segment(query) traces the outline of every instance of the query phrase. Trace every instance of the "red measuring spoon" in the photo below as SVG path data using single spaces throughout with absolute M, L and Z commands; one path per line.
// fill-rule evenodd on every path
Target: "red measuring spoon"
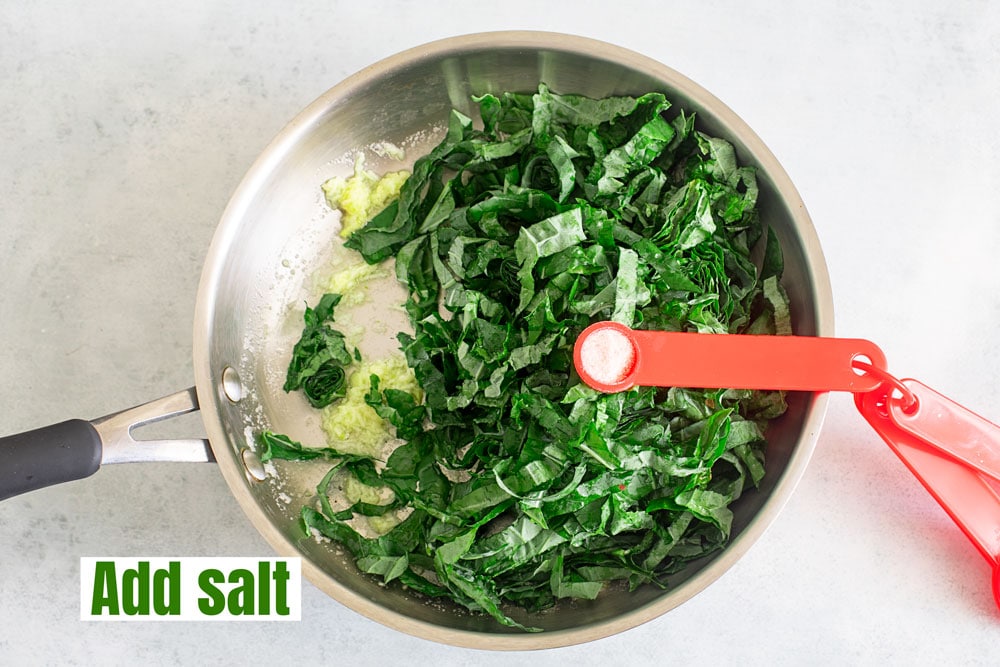
M 800 336 L 734 335 L 635 330 L 616 322 L 607 321 L 591 325 L 580 334 L 574 347 L 574 362 L 581 379 L 592 388 L 605 392 L 617 392 L 636 386 L 675 386 L 684 387 L 821 391 L 870 391 L 882 383 L 878 377 L 853 370 L 855 362 L 867 364 L 878 369 L 885 369 L 885 355 L 874 343 L 860 339 L 832 338 Z
M 1000 428 L 916 380 L 898 380 L 886 372 L 886 357 L 874 343 L 861 339 L 785 336 L 708 334 L 636 330 L 614 322 L 599 322 L 582 331 L 574 347 L 575 369 L 586 384 L 601 392 L 618 392 L 637 386 L 664 386 L 854 392 L 857 409 L 949 515 L 991 565 L 993 597 L 1000 608 Z

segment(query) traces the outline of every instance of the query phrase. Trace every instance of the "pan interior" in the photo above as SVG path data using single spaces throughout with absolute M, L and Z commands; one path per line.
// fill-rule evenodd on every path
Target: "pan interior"
M 330 544 L 302 536 L 297 510 L 310 499 L 327 466 L 267 464 L 268 480 L 253 483 L 242 468 L 240 451 L 254 447 L 253 433 L 265 427 L 309 443 L 324 443 L 316 414 L 301 397 L 281 390 L 290 350 L 300 331 L 302 306 L 318 297 L 312 277 L 350 259 L 336 241 L 336 215 L 326 206 L 319 185 L 333 175 L 349 176 L 356 154 L 364 153 L 367 166 L 377 173 L 401 168 L 398 161 L 380 156 L 375 145 L 388 141 L 404 148 L 409 162 L 438 143 L 451 107 L 472 115 L 471 95 L 534 90 L 541 80 L 557 92 L 572 92 L 593 97 L 663 91 L 675 105 L 697 113 L 699 129 L 731 140 L 741 161 L 758 168 L 761 213 L 776 230 L 785 252 L 785 286 L 790 296 L 796 334 L 832 335 L 832 306 L 825 266 L 810 220 L 787 177 L 759 139 L 731 112 L 704 90 L 670 69 L 631 52 L 591 40 L 543 33 L 493 33 L 451 39 L 414 49 L 377 64 L 339 84 L 307 108 L 271 144 L 252 167 L 225 211 L 208 257 L 199 294 L 195 338 L 195 364 L 199 396 L 207 428 L 223 473 L 253 523 L 281 555 L 302 556 L 305 576 L 337 600 L 378 621 L 410 633 L 453 644 L 491 648 L 535 648 L 576 643 L 624 630 L 661 614 L 695 594 L 722 574 L 761 534 L 792 490 L 811 454 L 826 405 L 823 395 L 791 395 L 788 412 L 769 432 L 768 473 L 760 489 L 737 502 L 731 546 L 675 575 L 670 589 L 643 588 L 632 593 L 610 590 L 593 602 L 570 602 L 537 616 L 517 618 L 548 631 L 529 635 L 505 629 L 486 617 L 385 586 L 358 573 L 351 561 Z M 395 333 L 408 325 L 400 307 L 406 294 L 391 276 L 369 287 L 363 354 L 377 354 L 396 349 Z M 224 396 L 221 379 L 226 368 L 236 369 L 243 396 L 237 403 Z

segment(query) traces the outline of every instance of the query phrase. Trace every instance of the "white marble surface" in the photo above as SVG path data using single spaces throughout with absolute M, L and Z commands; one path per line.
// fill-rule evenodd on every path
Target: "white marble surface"
M 91 418 L 191 385 L 191 325 L 200 265 L 227 197 L 255 156 L 293 114 L 341 78 L 391 53 L 435 38 L 487 29 L 530 28 L 579 33 L 631 47 L 676 68 L 711 90 L 753 126 L 790 172 L 814 218 L 833 276 L 838 334 L 871 338 L 883 347 L 895 372 L 917 377 L 993 419 L 1000 419 L 996 330 L 1000 322 L 1000 9 L 994 2 L 683 2 L 262 2 L 258 0 L 67 3 L 6 1 L 0 4 L 0 364 L 0 432 L 8 433 L 77 416 Z M 849 396 L 835 397 L 815 456 L 798 489 L 772 528 L 728 574 L 684 606 L 636 630 L 582 646 L 533 654 L 493 654 L 445 647 L 390 631 L 355 614 L 306 584 L 301 622 L 289 625 L 221 623 L 83 623 L 77 619 L 80 555 L 269 555 L 271 551 L 243 516 L 214 466 L 173 464 L 111 467 L 86 480 L 0 503 L 0 664 L 580 664 L 996 664 L 1000 630 L 986 563 L 855 412 Z

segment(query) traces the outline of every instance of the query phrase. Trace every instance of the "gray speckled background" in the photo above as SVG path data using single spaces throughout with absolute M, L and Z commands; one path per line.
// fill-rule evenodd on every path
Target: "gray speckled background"
M 10 433 L 72 417 L 93 418 L 191 385 L 191 323 L 201 263 L 226 200 L 256 155 L 294 114 L 341 78 L 395 51 L 440 37 L 486 29 L 529 28 L 579 33 L 628 46 L 672 66 L 710 89 L 753 126 L 786 167 L 811 211 L 829 262 L 836 300 L 838 334 L 875 339 L 899 374 L 916 376 L 992 419 L 1000 419 L 996 335 L 1000 314 L 1000 144 L 996 121 L 1000 108 L 1000 8 L 985 1 L 887 3 L 597 2 L 258 2 L 162 2 L 40 3 L 9 0 L 0 5 L 0 363 L 0 433 Z M 390 631 L 349 611 L 306 584 L 301 621 L 295 624 L 225 623 L 84 623 L 78 620 L 80 555 L 270 555 L 270 549 L 245 519 L 214 466 L 173 464 L 108 467 L 89 479 L 0 503 L 0 664 L 520 664 L 704 664 L 988 664 L 995 661 L 1000 629 L 985 562 L 855 412 L 849 396 L 835 396 L 814 460 L 783 514 L 747 556 L 715 585 L 667 616 L 620 636 L 578 647 L 533 654 L 488 654 L 440 646 Z

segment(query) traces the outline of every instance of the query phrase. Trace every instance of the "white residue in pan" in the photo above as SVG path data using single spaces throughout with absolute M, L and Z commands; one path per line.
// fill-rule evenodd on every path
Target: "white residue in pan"
M 255 324 L 245 333 L 239 369 L 245 385 L 243 434 L 248 446 L 256 448 L 255 435 L 264 429 L 284 434 L 306 446 L 347 448 L 345 442 L 331 442 L 329 433 L 338 430 L 323 422 L 338 418 L 334 405 L 325 413 L 311 407 L 300 392 L 287 393 L 282 389 L 292 349 L 302 332 L 304 306 L 315 304 L 324 292 L 338 292 L 345 296 L 335 310 L 334 327 L 346 335 L 349 350 L 358 349 L 363 360 L 372 363 L 402 357 L 396 333 L 411 330 L 403 305 L 408 293 L 396 280 L 393 259 L 371 268 L 353 251 L 345 249 L 339 236 L 341 214 L 328 206 L 319 185 L 335 174 L 349 175 L 361 152 L 375 173 L 412 169 L 413 156 L 421 155 L 440 140 L 445 127 L 433 127 L 397 141 L 380 141 L 344 154 L 326 164 L 304 188 L 315 188 L 315 213 L 307 220 L 300 220 L 270 269 L 274 279 L 261 288 L 268 293 L 258 301 L 263 305 L 252 314 Z M 302 505 L 316 506 L 316 487 L 332 463 L 320 459 L 313 461 L 271 460 L 265 466 L 274 509 L 295 523 Z M 356 517 L 350 524 L 361 534 L 372 538 L 405 518 L 411 509 L 392 510 L 383 518 Z M 379 469 L 393 449 L 400 444 L 389 428 L 375 443 L 375 465 Z M 330 483 L 330 502 L 336 507 L 349 507 L 342 478 Z M 346 370 L 358 372 L 357 362 Z M 373 490 L 381 495 L 389 490 Z

